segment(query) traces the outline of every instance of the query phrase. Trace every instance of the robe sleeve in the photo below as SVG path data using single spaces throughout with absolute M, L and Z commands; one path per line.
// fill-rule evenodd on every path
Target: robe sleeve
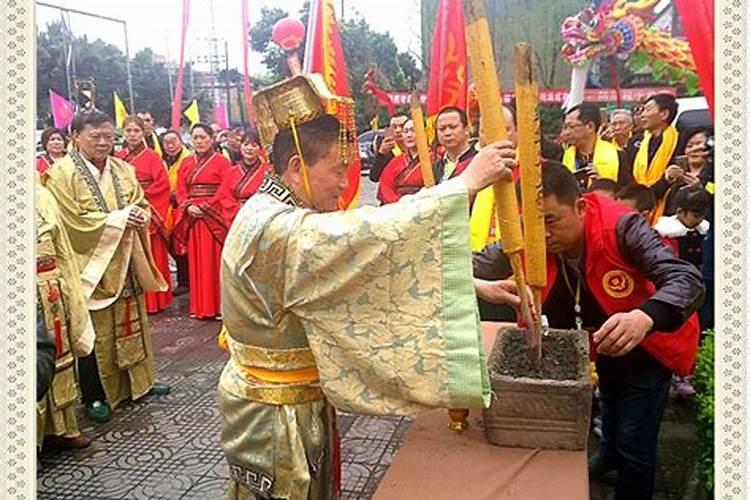
M 57 265 L 61 276 L 65 284 L 65 294 L 64 301 L 69 327 L 67 331 L 72 352 L 76 356 L 85 356 L 91 353 L 94 346 L 95 334 L 89 312 L 86 306 L 86 301 L 81 287 L 80 272 L 74 253 L 67 234 L 57 216 L 57 207 L 54 198 L 43 187 L 37 187 L 37 209 L 44 214 L 44 218 L 51 224 L 52 238 L 55 249 Z
M 403 162 L 403 157 L 401 156 L 395 158 L 388 163 L 380 175 L 377 196 L 379 200 L 384 204 L 389 204 L 399 200 L 399 196 L 395 189 L 395 176 L 399 166 L 401 166 Z
M 286 254 L 283 260 L 284 309 L 294 315 L 303 325 L 319 371 L 321 388 L 336 407 L 347 411 L 377 414 L 404 414 L 431 407 L 483 407 L 489 403 L 489 386 L 473 284 L 468 222 L 468 197 L 463 179 L 456 179 L 384 207 L 323 214 L 297 210 L 288 217 L 279 217 L 272 222 L 272 232 L 287 235 Z
M 163 163 L 155 153 L 149 163 L 149 169 L 151 178 L 151 182 L 148 186 L 143 188 L 145 196 L 149 203 L 152 212 L 151 217 L 151 224 L 152 232 L 161 230 L 166 235 L 166 227 L 165 223 L 170 205 L 169 196 L 169 184 L 168 175 Z
M 233 193 L 234 188 L 241 179 L 242 175 L 238 175 L 237 166 L 232 166 L 223 177 L 217 193 L 223 216 L 227 227 L 230 227 L 239 209 L 239 202 Z

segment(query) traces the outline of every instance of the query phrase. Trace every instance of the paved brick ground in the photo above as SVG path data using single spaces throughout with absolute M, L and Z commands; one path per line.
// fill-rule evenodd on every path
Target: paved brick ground
M 172 393 L 162 397 L 148 397 L 134 403 L 128 402 L 116 410 L 110 423 L 93 425 L 80 415 L 81 430 L 94 438 L 94 443 L 86 450 L 46 453 L 41 456 L 42 470 L 37 479 L 38 499 L 224 499 L 228 471 L 219 444 L 220 420 L 215 398 L 218 379 L 227 357 L 217 346 L 215 339 L 220 323 L 193 320 L 187 317 L 183 299 L 179 304 L 168 311 L 152 317 L 158 379 L 172 385 Z M 359 499 L 371 497 L 402 440 L 409 423 L 409 419 L 397 417 L 377 418 L 341 414 L 339 424 L 342 434 L 342 450 L 344 499 Z

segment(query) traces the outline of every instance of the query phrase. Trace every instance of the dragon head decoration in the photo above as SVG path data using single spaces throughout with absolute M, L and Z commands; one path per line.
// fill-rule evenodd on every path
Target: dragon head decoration
M 580 67 L 597 58 L 614 56 L 624 59 L 635 51 L 641 51 L 675 68 L 695 71 L 695 65 L 687 42 L 673 38 L 669 34 L 650 27 L 655 18 L 653 10 L 660 0 L 640 0 L 636 1 L 618 0 L 603 0 L 598 6 L 590 5 L 575 15 L 564 20 L 561 27 L 561 37 L 564 43 L 561 51 L 563 59 L 573 66 Z

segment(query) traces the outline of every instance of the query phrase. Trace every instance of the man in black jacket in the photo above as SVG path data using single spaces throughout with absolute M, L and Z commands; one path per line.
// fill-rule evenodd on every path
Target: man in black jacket
M 373 142 L 373 147 L 376 153 L 372 166 L 369 172 L 369 177 L 371 181 L 378 182 L 381 174 L 383 170 L 394 157 L 401 154 L 406 149 L 403 140 L 403 129 L 408 119 L 407 115 L 403 113 L 396 113 L 390 119 L 390 124 L 384 136 L 376 136 Z
M 549 281 L 542 308 L 552 328 L 587 330 L 591 334 L 592 350 L 596 352 L 602 407 L 603 432 L 598 451 L 589 461 L 590 477 L 597 477 L 610 470 L 618 470 L 616 500 L 645 500 L 653 497 L 657 436 L 667 399 L 672 372 L 682 373 L 691 370 L 697 348 L 699 331 L 695 313 L 703 300 L 704 288 L 699 272 L 688 263 L 675 257 L 671 248 L 664 244 L 642 216 L 612 200 L 589 194 L 582 197 L 575 177 L 565 166 L 552 161 L 543 167 L 544 208 Z M 490 281 L 506 278 L 512 273 L 509 261 L 498 244 L 493 244 L 474 257 L 474 276 Z

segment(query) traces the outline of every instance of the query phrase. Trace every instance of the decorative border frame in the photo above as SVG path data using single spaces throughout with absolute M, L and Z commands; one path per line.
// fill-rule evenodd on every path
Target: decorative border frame
M 35 313 L 35 273 L 33 259 L 35 236 L 34 191 L 35 68 L 34 56 L 35 46 L 34 3 L 27 0 L 4 0 L 0 15 L 0 139 L 3 179 L 0 184 L 0 246 L 2 253 L 0 260 L 0 374 L 0 448 L 3 459 L 0 465 L 0 498 L 34 499 L 36 465 L 35 440 L 36 406 L 35 401 L 35 385 L 36 359 L 34 338 L 36 322 Z
M 716 239 L 715 254 L 716 270 L 715 329 L 717 333 L 715 348 L 715 499 L 744 499 L 747 492 L 747 466 L 746 389 L 745 366 L 747 362 L 746 339 L 748 329 L 746 304 L 747 262 L 748 227 L 747 220 L 747 183 L 746 130 L 747 104 L 743 90 L 747 88 L 748 62 L 747 58 L 748 12 L 747 0 L 716 0 L 715 5 L 716 20 L 715 53 L 716 57 L 715 86 L 716 107 L 715 126 L 717 132 L 716 141 Z
M 34 4 L 32 0 L 3 0 L 4 7 L 0 13 L 0 148 L 3 181 L 0 185 L 0 276 L 0 374 L 0 448 L 3 458 L 0 464 L 0 498 L 35 499 L 35 350 L 34 343 L 35 323 L 33 254 L 34 250 L 34 194 L 35 64 L 35 41 Z M 750 211 L 747 170 L 750 148 L 745 133 L 750 127 L 748 76 L 747 44 L 746 37 L 750 30 L 747 0 L 716 0 L 716 73 L 717 131 L 716 164 L 717 204 L 716 347 L 716 499 L 745 499 L 746 477 L 750 477 L 750 462 L 747 458 L 747 437 L 750 433 L 750 419 L 745 419 L 746 377 L 750 372 L 746 357 L 747 322 L 745 299 L 750 293 L 747 277 L 750 255 L 746 248 L 748 231 L 747 215 Z

